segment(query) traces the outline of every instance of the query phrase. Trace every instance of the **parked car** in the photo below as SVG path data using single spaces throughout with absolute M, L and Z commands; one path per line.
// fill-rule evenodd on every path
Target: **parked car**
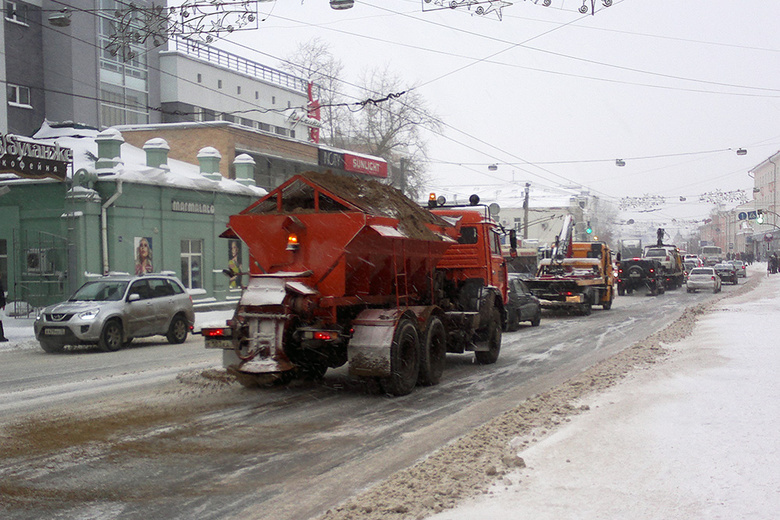
M 687 292 L 691 293 L 703 289 L 712 290 L 713 294 L 721 291 L 722 283 L 720 277 L 713 267 L 695 267 L 689 274 L 687 282 Z
M 738 279 L 736 269 L 734 265 L 730 263 L 723 262 L 715 265 L 713 267 L 720 277 L 723 282 L 728 282 L 732 284 L 738 284 Z
M 61 352 L 65 345 L 95 344 L 105 351 L 115 351 L 127 345 L 135 338 L 164 334 L 171 344 L 183 343 L 194 326 L 195 316 L 191 297 L 177 278 L 167 275 L 148 274 L 141 276 L 122 275 L 102 277 L 85 283 L 66 301 L 44 308 L 34 323 L 35 336 L 45 352 Z
M 541 305 L 539 299 L 531 293 L 527 286 L 520 277 L 513 277 L 509 279 L 508 286 L 509 290 L 508 295 L 507 316 L 505 330 L 510 331 L 514 331 L 519 328 L 520 322 L 529 321 L 532 326 L 539 326 L 541 319 Z
M 746 278 L 746 269 L 747 265 L 745 262 L 738 260 L 731 260 L 733 261 L 729 261 L 729 263 L 733 264 L 735 267 L 737 274 L 738 277 Z

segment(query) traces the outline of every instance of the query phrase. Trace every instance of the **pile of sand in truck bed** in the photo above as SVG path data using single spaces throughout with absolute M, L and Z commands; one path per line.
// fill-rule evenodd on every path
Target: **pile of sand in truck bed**
M 425 225 L 430 224 L 444 228 L 451 227 L 448 223 L 408 198 L 399 190 L 391 186 L 369 179 L 359 179 L 331 173 L 321 173 L 309 171 L 299 175 L 303 178 L 325 190 L 345 200 L 369 214 L 395 218 L 399 220 L 398 229 L 411 238 L 422 240 L 438 241 L 442 238 Z

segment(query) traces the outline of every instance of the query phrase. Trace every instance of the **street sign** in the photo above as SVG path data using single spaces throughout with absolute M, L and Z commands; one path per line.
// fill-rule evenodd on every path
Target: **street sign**
M 741 220 L 746 220 L 748 217 L 746 212 L 740 212 L 738 215 L 738 219 Z
M 757 219 L 758 215 L 757 211 L 749 211 L 747 214 L 747 218 L 751 220 L 753 220 Z

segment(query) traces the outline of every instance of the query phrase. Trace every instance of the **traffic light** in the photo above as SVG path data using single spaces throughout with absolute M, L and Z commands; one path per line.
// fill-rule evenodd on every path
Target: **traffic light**
M 593 230 L 591 226 L 591 225 L 590 221 L 587 222 L 586 233 L 588 234 L 592 234 Z
M 765 223 L 764 222 L 764 219 L 762 210 L 758 209 L 757 212 L 756 223 L 761 224 Z

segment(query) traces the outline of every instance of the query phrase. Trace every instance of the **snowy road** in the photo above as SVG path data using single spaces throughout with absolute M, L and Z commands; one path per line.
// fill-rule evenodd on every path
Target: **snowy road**
M 442 383 L 401 398 L 384 398 L 371 384 L 349 378 L 345 369 L 330 370 L 321 384 L 305 383 L 258 392 L 196 378 L 195 369 L 215 365 L 217 353 L 202 350 L 195 338 L 182 347 L 147 344 L 109 355 L 87 352 L 52 357 L 27 351 L 0 353 L 0 379 L 11 386 L 1 386 L 0 407 L 27 406 L 60 398 L 54 418 L 50 412 L 29 416 L 2 425 L 4 450 L 0 458 L 0 479 L 5 503 L 0 508 L 4 518 L 37 518 L 57 512 L 59 518 L 215 518 L 304 519 L 316 516 L 371 484 L 406 466 L 532 395 L 543 392 L 665 326 L 680 315 L 686 306 L 710 299 L 711 293 L 687 294 L 679 289 L 655 298 L 637 295 L 618 298 L 610 311 L 595 310 L 590 317 L 545 316 L 540 327 L 505 333 L 500 360 L 493 366 L 476 366 L 471 355 L 449 356 Z M 173 373 L 183 371 L 191 375 L 176 380 Z M 133 380 L 132 390 L 115 392 Z M 14 395 L 27 400 L 15 405 Z

